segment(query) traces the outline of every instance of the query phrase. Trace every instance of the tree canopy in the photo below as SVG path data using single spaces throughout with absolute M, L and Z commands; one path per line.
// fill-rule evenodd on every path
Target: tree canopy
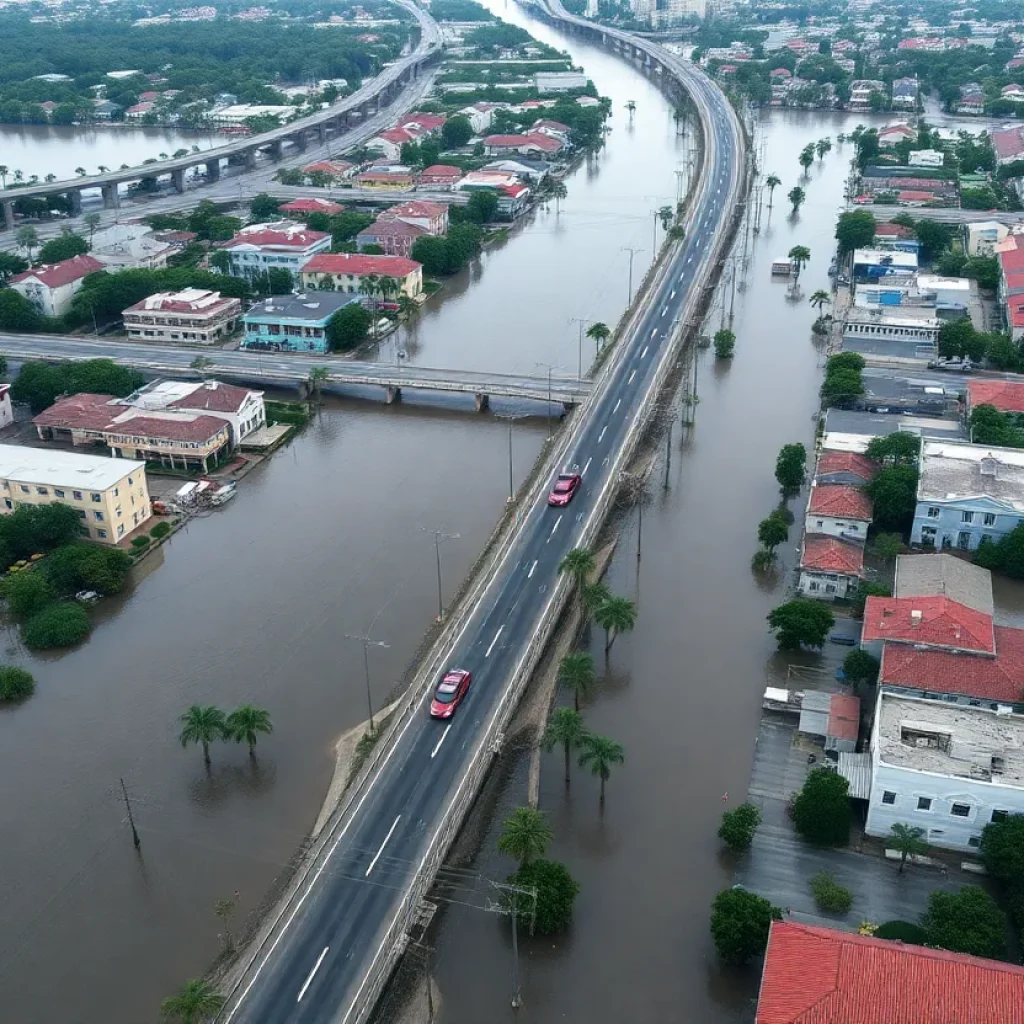
M 917 435 L 904 431 L 897 431 L 890 434 L 872 438 L 864 453 L 870 458 L 887 465 L 906 465 L 917 466 L 921 448 L 921 438 Z
M 139 372 L 119 365 L 108 359 L 94 359 L 77 362 L 48 363 L 29 360 L 23 364 L 11 387 L 12 399 L 29 404 L 34 414 L 49 407 L 59 395 L 80 393 L 103 394 L 124 397 L 143 385 L 144 379 Z
M 46 264 L 54 264 L 86 253 L 90 247 L 83 237 L 73 233 L 66 233 L 48 241 L 37 251 L 36 258 L 39 263 Z
M 928 945 L 952 951 L 990 959 L 1000 959 L 1006 955 L 1006 917 L 989 894 L 979 886 L 967 885 L 956 892 L 934 891 L 929 898 L 928 909 L 921 922 L 927 935 Z
M 533 901 L 529 897 L 517 895 L 516 904 L 520 927 L 533 925 L 535 935 L 553 935 L 564 931 L 571 922 L 573 905 L 580 888 L 564 864 L 552 860 L 537 859 L 524 864 L 513 874 L 508 877 L 508 882 L 518 887 L 536 890 L 536 912 L 534 917 Z
M 874 525 L 879 529 L 890 530 L 903 534 L 908 533 L 913 521 L 917 499 L 918 470 L 914 465 L 897 464 L 883 467 L 864 489 L 872 501 Z
M 802 647 L 822 648 L 835 620 L 832 610 L 827 604 L 816 600 L 801 598 L 795 598 L 771 610 L 767 618 L 770 627 L 775 633 L 779 650 L 798 650 Z
M 365 340 L 372 322 L 372 315 L 360 302 L 352 302 L 338 310 L 329 320 L 326 327 L 326 336 L 329 348 L 333 351 L 345 351 L 355 347 Z
M 876 221 L 873 214 L 865 210 L 858 210 L 841 213 L 838 220 L 835 235 L 839 243 L 840 250 L 845 253 L 856 249 L 870 247 L 874 241 L 876 226 Z
M 849 783 L 841 774 L 824 768 L 816 768 L 807 775 L 803 787 L 792 804 L 792 818 L 797 832 L 807 841 L 818 846 L 843 846 L 848 842 L 851 813 L 848 793 Z
M 765 951 L 772 921 L 782 919 L 781 910 L 762 897 L 741 888 L 732 888 L 721 891 L 713 901 L 710 928 L 713 940 L 719 956 L 728 963 L 741 964 Z
M 776 479 L 783 491 L 794 492 L 801 487 L 806 477 L 806 450 L 803 444 L 799 443 L 785 444 L 780 450 L 776 460 L 775 475 Z

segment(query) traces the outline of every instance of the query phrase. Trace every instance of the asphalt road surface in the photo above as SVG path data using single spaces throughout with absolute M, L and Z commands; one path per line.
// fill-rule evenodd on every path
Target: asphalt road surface
M 301 897 L 242 984 L 240 1002 L 224 1019 L 248 1024 L 348 1021 L 388 928 L 487 725 L 538 628 L 563 555 L 577 543 L 605 485 L 610 485 L 611 467 L 653 379 L 662 349 L 672 335 L 674 320 L 687 317 L 696 298 L 695 277 L 703 277 L 717 235 L 724 230 L 736 204 L 743 172 L 742 144 L 736 116 L 718 88 L 691 67 L 679 63 L 708 129 L 705 170 L 678 255 L 660 280 L 599 397 L 591 404 L 566 460 L 583 474 L 583 487 L 568 508 L 549 508 L 540 492 L 526 512 L 523 528 L 482 598 L 453 642 L 447 665 L 471 670 L 474 679 L 467 698 L 450 724 L 429 719 L 425 692 L 380 766 L 357 794 L 346 822 L 302 890 Z

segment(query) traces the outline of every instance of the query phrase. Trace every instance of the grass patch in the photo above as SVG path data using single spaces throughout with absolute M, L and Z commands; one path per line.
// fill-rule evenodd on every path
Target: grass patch
M 368 730 L 359 738 L 349 765 L 349 771 L 346 786 L 354 780 L 364 765 L 366 760 L 389 726 L 394 713 L 392 712 L 382 718 L 378 719 L 373 730 Z
M 265 401 L 267 423 L 269 427 L 281 424 L 285 424 L 297 427 L 303 427 L 309 422 L 310 413 L 308 404 L 303 402 L 275 401 Z

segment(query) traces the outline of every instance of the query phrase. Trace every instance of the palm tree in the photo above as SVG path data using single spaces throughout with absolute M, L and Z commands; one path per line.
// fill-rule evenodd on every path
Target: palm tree
M 503 824 L 498 843 L 499 851 L 506 853 L 518 860 L 522 868 L 532 859 L 542 857 L 553 837 L 553 833 L 543 812 L 530 807 L 518 807 Z
M 189 743 L 198 743 L 202 745 L 204 760 L 208 767 L 210 763 L 209 743 L 226 737 L 226 719 L 223 711 L 211 705 L 192 705 L 179 719 L 183 727 L 179 736 L 182 747 L 186 747 Z
M 408 320 L 413 318 L 420 310 L 420 305 L 406 293 L 400 291 L 397 297 L 397 302 L 400 315 Z
M 76 167 L 74 172 L 80 176 L 87 176 L 87 170 L 83 167 Z
M 238 707 L 228 715 L 225 721 L 226 734 L 238 742 L 247 742 L 249 746 L 249 753 L 251 758 L 255 759 L 255 747 L 258 733 L 271 734 L 274 730 L 268 710 L 247 704 Z
M 581 744 L 581 752 L 578 762 L 581 767 L 589 767 L 592 773 L 600 778 L 600 806 L 603 810 L 605 796 L 605 783 L 610 776 L 612 765 L 624 763 L 624 751 L 620 744 L 608 738 L 587 733 Z
M 555 180 L 550 188 L 550 194 L 555 199 L 556 205 L 556 215 L 560 213 L 560 201 L 566 198 L 568 194 L 567 187 L 564 182 L 560 180 Z
M 928 847 L 923 837 L 926 831 L 922 828 L 902 823 L 896 823 L 891 826 L 892 835 L 888 840 L 889 846 L 902 854 L 898 873 L 902 873 L 908 856 L 919 855 L 927 852 Z
M 812 307 L 816 308 L 820 317 L 822 314 L 822 307 L 826 304 L 831 304 L 831 298 L 828 292 L 822 289 L 817 289 L 810 297 L 809 301 Z
M 102 218 L 98 212 L 92 211 L 85 214 L 82 221 L 89 230 L 89 241 L 91 247 L 95 230 L 99 225 Z
M 815 146 L 819 161 L 822 161 L 824 155 L 833 149 L 830 137 L 825 137 L 818 140 Z
M 30 263 L 32 258 L 32 250 L 38 245 L 39 239 L 36 229 L 31 225 L 24 225 L 17 230 L 16 237 L 16 242 L 18 247 L 26 250 L 27 256 Z
M 811 254 L 809 248 L 799 245 L 791 248 L 788 254 L 789 258 L 795 267 L 795 275 L 794 284 L 798 279 L 804 265 L 809 261 Z
M 621 633 L 630 631 L 634 628 L 637 616 L 636 604 L 630 599 L 619 596 L 610 596 L 595 609 L 594 616 L 596 623 L 606 631 L 605 652 L 607 656 L 616 637 Z
M 560 663 L 558 671 L 558 682 L 573 691 L 575 711 L 579 712 L 580 706 L 580 697 L 588 694 L 595 680 L 594 666 L 592 657 L 587 652 L 577 651 L 563 657 Z
M 541 741 L 543 748 L 550 752 L 558 744 L 563 746 L 565 762 L 565 784 L 567 788 L 570 783 L 570 753 L 580 747 L 587 733 L 580 713 L 572 708 L 559 708 L 551 716 Z
M 13 173 L 13 181 L 18 184 L 24 180 L 24 176 L 23 172 L 19 169 L 15 169 Z
M 383 299 L 387 301 L 393 297 L 398 291 L 400 287 L 399 283 L 395 278 L 388 276 L 381 276 L 378 285 L 378 289 Z
M 672 223 L 674 216 L 672 206 L 665 205 L 658 209 L 657 214 L 662 226 L 663 230 L 667 232 Z
M 600 348 L 607 340 L 610 336 L 611 332 L 608 326 L 602 322 L 596 322 L 589 327 L 585 336 L 594 340 L 596 353 L 599 352 Z
M 578 600 L 582 600 L 583 589 L 594 572 L 596 565 L 593 554 L 589 548 L 573 548 L 567 552 L 560 562 L 558 568 L 559 574 L 565 573 L 569 575 L 573 581 Z
M 51 172 L 44 176 L 44 182 L 51 183 L 57 180 L 57 175 Z
M 158 156 L 160 160 L 165 160 L 169 159 L 169 155 L 165 152 L 160 152 Z
M 798 161 L 804 170 L 805 174 L 814 161 L 814 144 L 812 143 L 805 147 L 800 153 L 798 157 Z
M 787 196 L 792 205 L 794 215 L 806 198 L 806 194 L 803 188 L 796 186 L 787 194 Z
M 6 188 L 7 177 L 10 171 L 8 165 L 0 165 L 0 181 L 2 181 L 2 187 Z
M 584 586 L 582 594 L 582 601 L 584 608 L 589 614 L 593 614 L 596 609 L 608 600 L 612 596 L 609 588 L 603 581 L 599 580 Z
M 769 200 L 768 207 L 771 211 L 773 202 L 773 195 L 775 188 L 781 184 L 781 180 L 776 174 L 770 174 L 765 178 L 765 183 L 769 191 Z
M 98 172 L 101 174 L 107 173 L 110 168 L 105 165 L 98 165 Z
M 165 999 L 161 1005 L 161 1014 L 164 1019 L 170 1021 L 177 1021 L 181 1024 L 204 1024 L 215 1016 L 223 1006 L 224 1000 L 208 983 L 201 979 L 192 979 L 184 984 L 176 996 Z
M 629 114 L 630 121 L 632 121 L 635 113 L 636 105 L 635 101 L 629 100 L 625 105 L 626 108 Z
M 375 336 L 376 332 L 376 297 L 378 293 L 380 278 L 375 274 L 368 274 L 361 279 L 359 287 L 360 293 L 370 299 L 371 313 L 373 320 L 372 334 Z

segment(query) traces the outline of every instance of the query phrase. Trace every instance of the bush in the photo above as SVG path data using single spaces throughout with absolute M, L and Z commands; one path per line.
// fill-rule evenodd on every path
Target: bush
M 0 666 L 0 701 L 9 701 L 22 699 L 31 695 L 34 691 L 35 686 L 33 676 L 25 670 L 17 667 L 7 666 Z
M 167 535 L 171 530 L 171 524 L 165 521 L 162 521 L 155 525 L 153 529 L 150 532 L 150 536 L 154 539 L 160 539 Z
M 22 639 L 30 649 L 51 649 L 72 646 L 84 640 L 89 635 L 90 625 L 88 616 L 81 606 L 72 602 L 57 602 L 50 605 L 27 621 L 22 628 Z
M 989 894 L 978 886 L 968 885 L 953 893 L 941 891 L 930 893 L 928 911 L 922 918 L 921 924 L 926 933 L 928 945 L 960 953 L 993 959 L 1002 958 L 1006 952 L 1006 917 Z
M 142 535 L 131 540 L 131 546 L 137 550 L 140 551 L 145 548 L 150 544 L 150 539 L 148 536 Z
M 721 824 L 717 834 L 730 848 L 736 851 L 743 851 L 749 848 L 752 842 L 755 832 L 761 821 L 761 812 L 753 803 L 745 802 L 733 810 L 728 810 L 723 813 Z
M 535 934 L 550 935 L 566 930 L 571 920 L 573 904 L 580 887 L 563 863 L 538 858 L 525 865 L 507 879 L 513 885 L 536 888 L 537 894 L 535 919 L 533 913 L 532 900 L 521 898 L 518 902 L 519 924 L 528 926 L 533 921 Z
M 821 767 L 809 772 L 802 789 L 793 803 L 792 816 L 797 831 L 807 841 L 818 846 L 843 846 L 849 841 L 850 807 L 848 795 L 849 782 L 836 772 Z
M 41 611 L 53 601 L 53 591 L 44 575 L 36 569 L 11 574 L 4 579 L 2 588 L 4 596 L 7 600 L 10 613 L 15 619 L 24 620 L 29 618 Z
M 71 595 L 81 590 L 94 590 L 105 596 L 115 595 L 123 589 L 132 565 L 131 557 L 123 551 L 85 543 L 65 545 L 55 551 L 41 563 L 40 569 L 48 579 L 55 592 L 60 595 Z
M 46 506 L 21 505 L 12 513 L 0 518 L 0 546 L 7 561 L 1 568 L 6 568 L 14 560 L 49 551 L 79 539 L 82 535 L 82 522 L 76 510 L 60 501 Z
M 876 938 L 916 945 L 924 945 L 927 938 L 924 929 L 914 923 L 898 920 L 882 923 L 873 933 Z
M 981 842 L 981 856 L 986 869 L 990 876 L 1008 885 L 1024 883 L 1024 814 L 1010 814 L 1003 821 L 991 822 L 984 827 Z
M 853 896 L 851 892 L 837 883 L 832 875 L 827 872 L 819 872 L 810 880 L 810 888 L 816 904 L 819 909 L 833 913 L 844 914 L 848 913 L 852 905 Z
M 719 956 L 728 963 L 741 964 L 752 957 L 762 954 L 766 948 L 771 922 L 782 918 L 781 910 L 762 897 L 741 888 L 725 889 L 717 895 L 713 903 L 710 927 L 714 943 Z

